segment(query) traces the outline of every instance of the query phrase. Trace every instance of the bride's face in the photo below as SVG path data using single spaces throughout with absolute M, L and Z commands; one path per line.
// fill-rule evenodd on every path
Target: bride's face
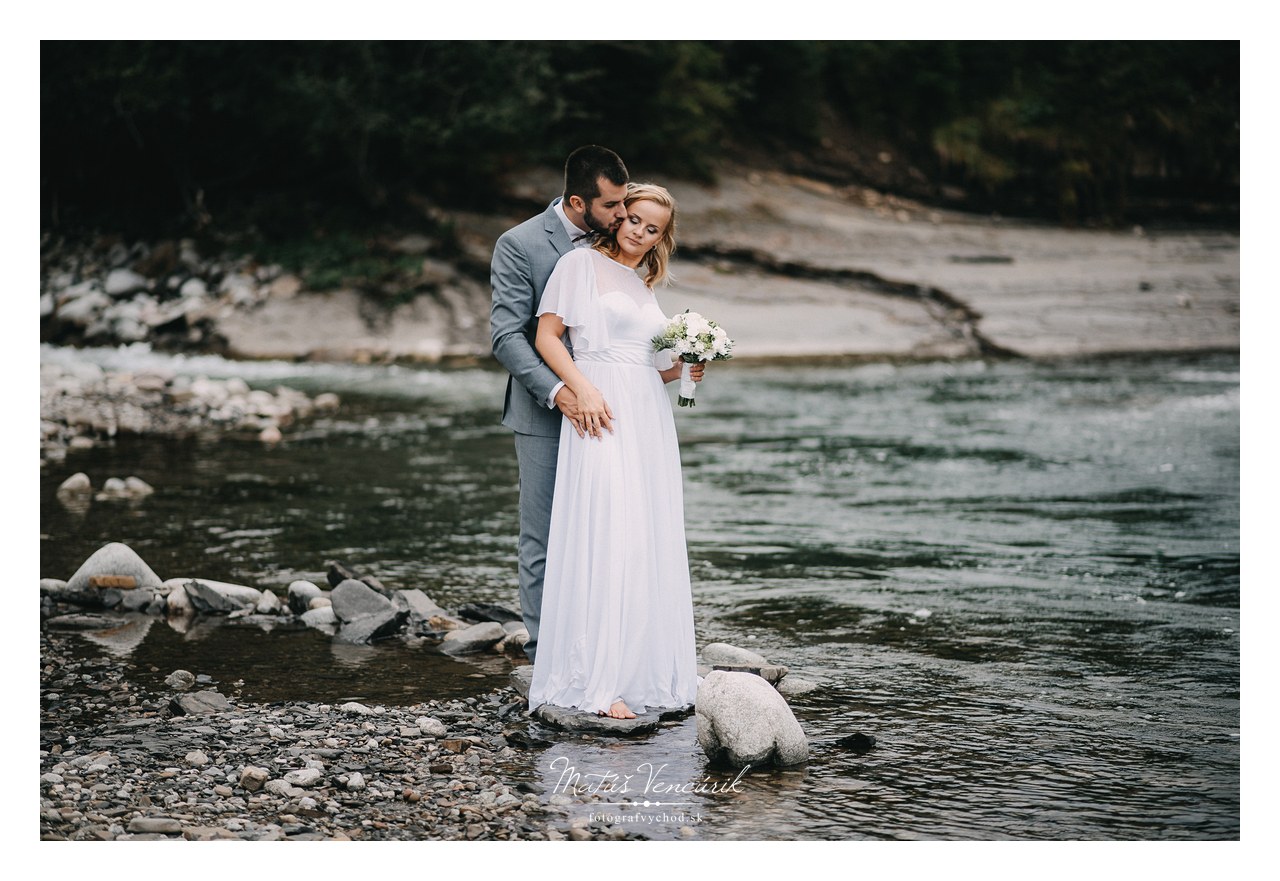
M 616 232 L 616 239 L 621 252 L 636 259 L 640 259 L 661 240 L 670 218 L 670 210 L 654 202 L 647 200 L 637 200 L 626 207 L 626 215 Z

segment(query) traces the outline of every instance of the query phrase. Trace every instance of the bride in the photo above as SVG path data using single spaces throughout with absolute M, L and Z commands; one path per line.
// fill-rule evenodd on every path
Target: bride
M 625 219 L 613 235 L 563 255 L 548 281 L 538 310 L 537 351 L 577 396 L 580 416 L 562 425 L 546 565 L 539 642 L 529 696 L 530 707 L 551 704 L 627 720 L 648 709 L 692 705 L 697 687 L 691 589 L 685 537 L 681 471 L 672 409 L 663 384 L 679 377 L 680 363 L 658 369 L 651 341 L 668 323 L 651 288 L 666 279 L 668 263 L 675 247 L 676 205 L 668 190 L 652 184 L 628 184 Z M 703 364 L 694 365 L 694 380 L 701 380 Z M 562 341 L 567 328 L 572 354 Z

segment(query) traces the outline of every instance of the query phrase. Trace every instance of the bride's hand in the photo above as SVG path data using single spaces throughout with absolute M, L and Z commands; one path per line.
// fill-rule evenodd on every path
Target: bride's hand
M 579 391 L 577 398 L 577 414 L 574 420 L 575 428 L 597 438 L 603 438 L 603 429 L 613 433 L 612 422 L 613 414 L 601 393 L 593 385 Z

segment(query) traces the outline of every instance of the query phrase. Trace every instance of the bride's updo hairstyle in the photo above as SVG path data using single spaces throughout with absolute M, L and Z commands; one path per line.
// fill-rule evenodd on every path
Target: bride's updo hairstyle
M 660 240 L 642 259 L 640 265 L 645 270 L 644 281 L 651 288 L 660 283 L 669 283 L 671 279 L 668 270 L 670 259 L 676 248 L 675 237 L 677 208 L 676 201 L 664 187 L 655 184 L 630 182 L 627 186 L 627 193 L 624 204 L 628 208 L 635 202 L 650 201 L 669 210 L 670 216 Z M 611 257 L 615 257 L 620 252 L 614 236 L 600 237 L 594 247 Z

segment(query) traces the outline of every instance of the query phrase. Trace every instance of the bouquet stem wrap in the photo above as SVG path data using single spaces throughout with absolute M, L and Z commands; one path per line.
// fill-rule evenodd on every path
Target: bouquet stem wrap
M 694 397 L 696 390 L 696 384 L 691 377 L 691 369 L 693 362 L 686 360 L 682 360 L 679 396 L 677 402 L 678 406 L 684 406 L 691 407 L 695 405 Z

